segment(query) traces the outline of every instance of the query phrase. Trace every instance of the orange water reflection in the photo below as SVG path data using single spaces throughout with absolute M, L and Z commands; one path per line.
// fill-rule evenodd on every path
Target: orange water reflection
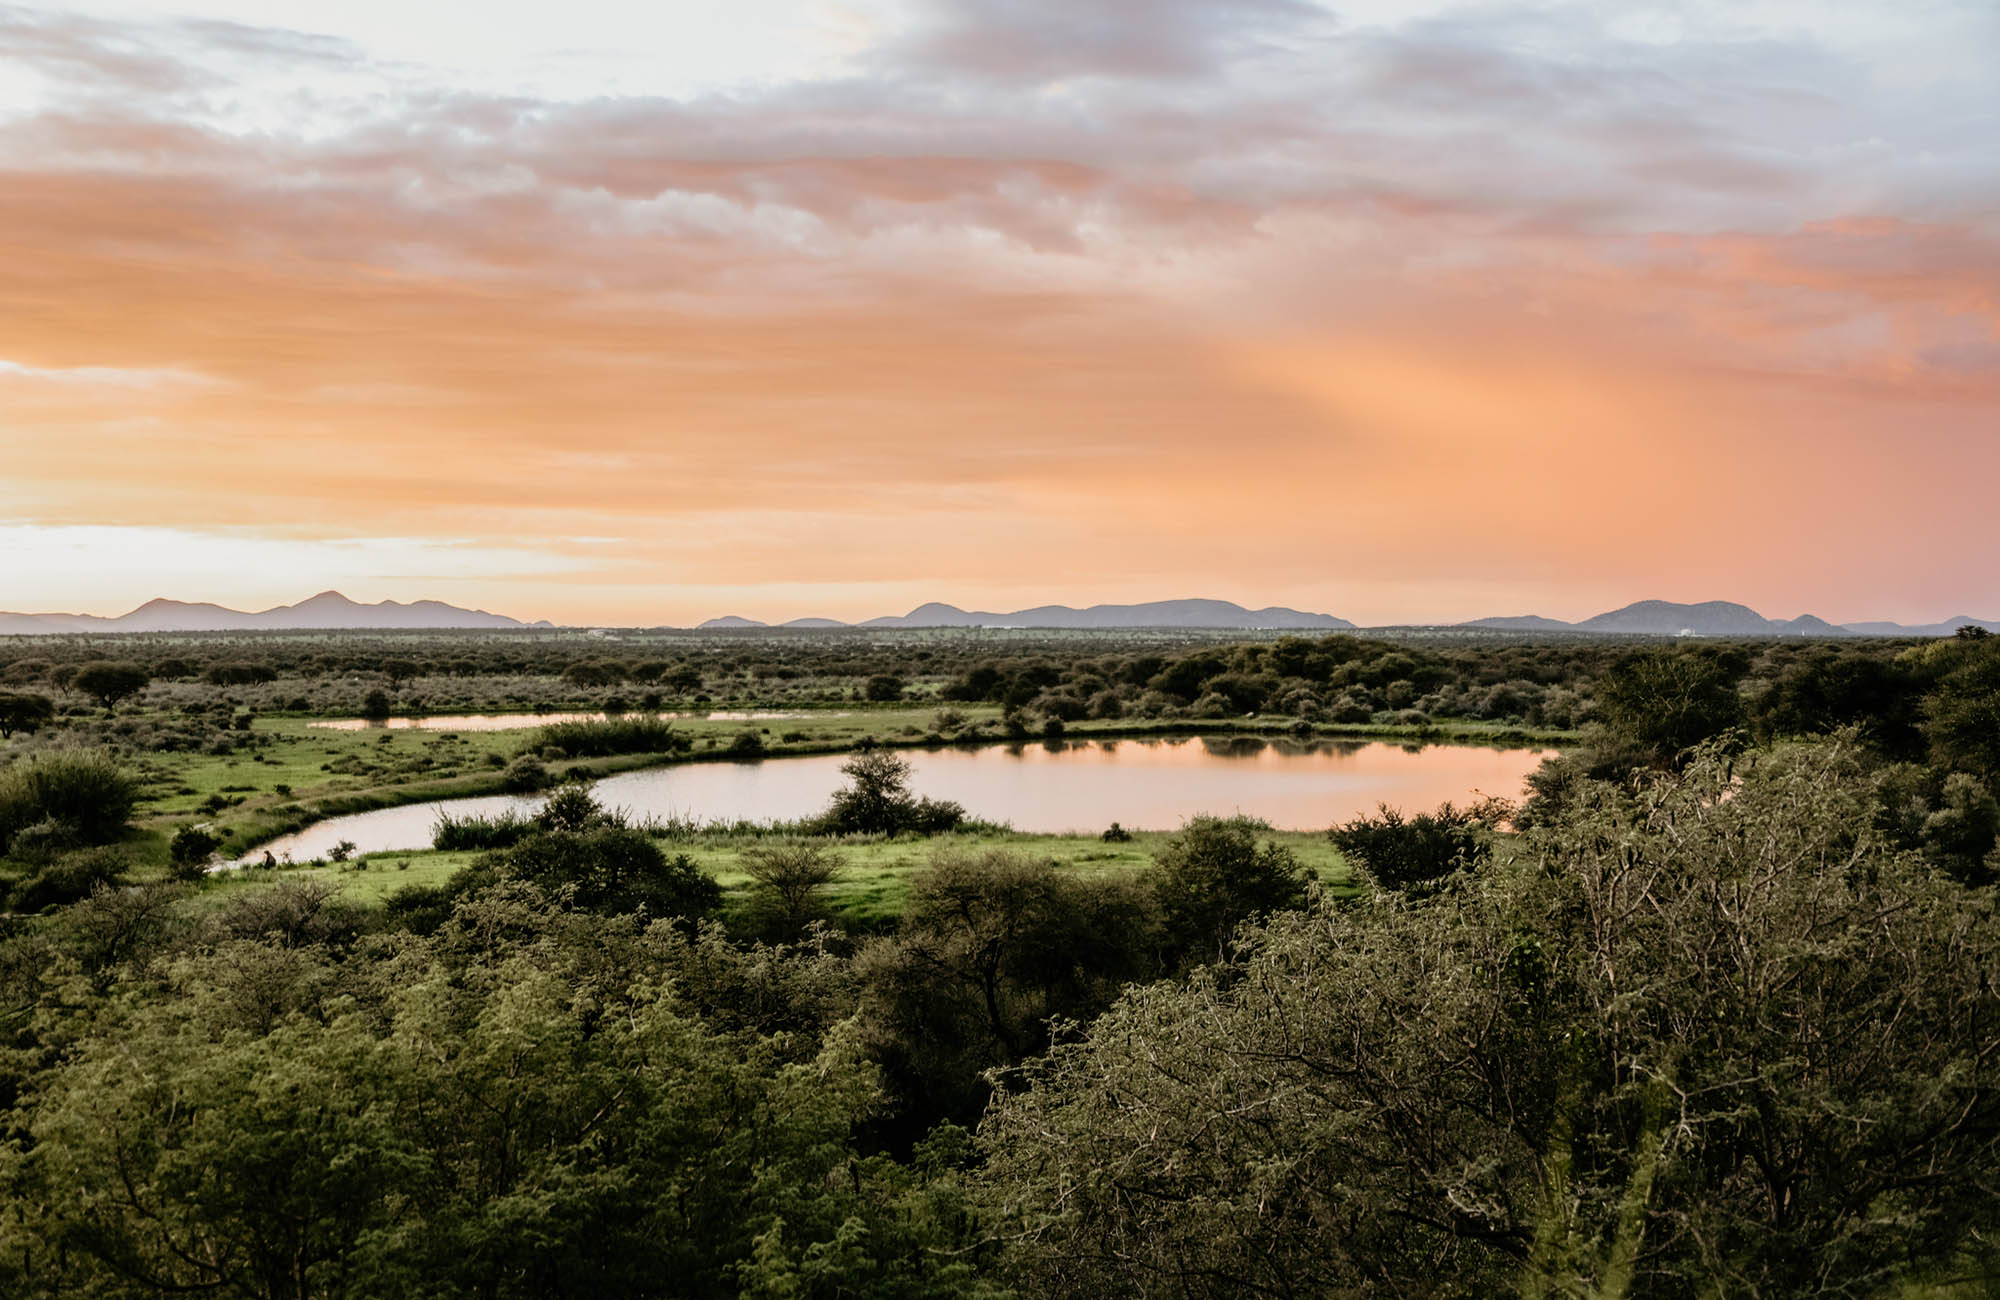
M 1169 829 L 1198 813 L 1252 815 L 1283 829 L 1320 830 L 1384 803 L 1412 810 L 1489 795 L 1519 798 L 1525 778 L 1553 751 L 1446 745 L 1426 746 L 1205 737 L 1119 740 L 907 751 L 916 794 L 959 802 L 974 816 L 1033 832 L 1098 831 L 1114 821 L 1133 829 Z M 641 817 L 690 817 L 703 821 L 790 820 L 816 813 L 845 781 L 838 771 L 845 755 L 821 755 L 740 762 L 701 762 L 623 773 L 597 783 L 599 799 Z M 534 798 L 494 796 L 399 808 L 330 819 L 267 846 L 280 859 L 304 860 L 321 856 L 341 840 L 353 840 L 362 853 L 426 848 L 441 807 L 460 815 L 532 810 Z

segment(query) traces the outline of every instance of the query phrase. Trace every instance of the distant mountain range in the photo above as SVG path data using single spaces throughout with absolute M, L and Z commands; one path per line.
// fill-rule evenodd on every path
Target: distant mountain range
M 1250 610 L 1229 601 L 1187 599 L 1127 605 L 1097 605 L 1082 609 L 1061 605 L 1046 605 L 1005 613 L 970 611 L 937 602 L 923 604 L 906 615 L 878 617 L 853 626 L 821 618 L 798 619 L 777 626 L 791 628 L 830 628 L 854 626 L 865 628 L 994 627 L 1073 629 L 1174 628 L 1260 630 L 1343 630 L 1357 626 L 1347 620 L 1280 607 Z M 772 626 L 732 615 L 699 624 L 702 630 L 740 629 Z
M 0 635 L 127 632 L 188 632 L 278 630 L 522 629 L 554 627 L 547 620 L 532 623 L 435 601 L 357 603 L 332 590 L 297 603 L 256 612 L 239 611 L 212 604 L 155 599 L 122 616 L 0 613 Z M 1192 599 L 1082 608 L 1050 604 L 1006 613 L 971 611 L 932 601 L 904 615 L 880 617 L 854 625 L 827 618 L 801 618 L 774 625 L 732 615 L 703 622 L 698 630 L 985 627 L 994 628 L 1103 629 L 1172 628 L 1259 631 L 1328 631 L 1357 629 L 1349 620 L 1277 606 L 1252 610 L 1228 601 Z M 1648 599 L 1574 623 L 1533 615 L 1485 618 L 1450 626 L 1518 632 L 1734 637 L 1947 636 L 1968 625 L 2000 633 L 2000 622 L 1961 615 L 1938 623 L 1910 625 L 1879 621 L 1837 625 L 1808 614 L 1787 620 L 1772 620 L 1741 604 L 1717 601 L 1688 604 Z
M 1182 600 L 1129 605 L 1098 605 L 1080 609 L 1055 604 L 1005 613 L 971 612 L 947 604 L 927 603 L 905 615 L 878 618 L 851 625 L 824 618 L 808 618 L 772 625 L 734 615 L 699 624 L 701 630 L 751 629 L 772 626 L 787 628 L 841 628 L 985 627 L 1103 629 L 1159 627 L 1258 630 L 1341 630 L 1357 628 L 1348 620 L 1281 607 L 1250 610 L 1228 601 Z M 1522 632 L 1567 632 L 1658 636 L 1764 637 L 1949 636 L 1962 626 L 1978 625 L 2000 633 L 2000 621 L 1957 617 L 1941 623 L 1913 625 L 1874 621 L 1840 626 L 1809 614 L 1788 620 L 1773 620 L 1744 605 L 1719 601 L 1690 604 L 1648 599 L 1574 623 L 1533 615 L 1487 618 L 1450 626 Z
M 1571 624 L 1535 615 L 1479 619 L 1459 626 L 1516 631 L 1565 631 L 1639 635 L 1681 635 L 1733 637 L 1948 636 L 1965 626 L 1980 626 L 2000 633 L 2000 620 L 1982 620 L 1960 615 L 1940 623 L 1907 625 L 1891 622 L 1863 622 L 1837 626 L 1810 614 L 1787 620 L 1769 619 L 1745 605 L 1719 601 L 1687 604 L 1648 599 Z
M 470 610 L 436 601 L 358 603 L 335 591 L 326 591 L 298 603 L 255 612 L 238 611 L 215 604 L 156 599 L 116 618 L 73 614 L 29 614 L 0 612 L 0 635 L 126 632 L 192 632 L 281 630 L 473 629 L 551 627 L 546 621 L 532 624 L 480 610 Z

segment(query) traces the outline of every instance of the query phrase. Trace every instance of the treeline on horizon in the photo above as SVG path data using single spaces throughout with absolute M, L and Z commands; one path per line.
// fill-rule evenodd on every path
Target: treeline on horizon
M 882 659 L 799 679 L 848 693 L 883 675 L 928 700 L 975 699 L 1036 719 L 1048 697 L 1153 691 L 1181 710 L 1280 708 L 1287 693 L 1408 688 L 1436 701 L 1529 684 L 1575 697 L 1582 738 L 1537 773 L 1520 808 L 1401 810 L 1330 829 L 1363 888 L 1329 894 L 1254 822 L 1197 818 L 1143 872 L 1110 878 L 1056 870 L 1027 851 L 971 853 L 942 836 L 892 932 L 849 936 L 812 904 L 837 838 L 763 845 L 755 928 L 718 927 L 714 881 L 573 786 L 449 885 L 367 909 L 294 881 L 225 897 L 192 884 L 107 885 L 10 921 L 0 944 L 0 1292 L 12 1296 L 1201 1296 L 1967 1296 L 1993 1293 L 2000 1225 L 2000 801 L 2000 639 L 1970 636 L 1918 644 L 1422 647 L 1337 637 L 1125 651 Z M 47 875 L 116 851 L 124 822 L 117 751 L 57 745 L 66 730 L 98 739 L 174 699 L 172 680 L 15 738 L 0 777 L 6 865 Z M 858 754 L 828 830 L 868 830 L 911 805 L 890 752 Z M 718 700 L 759 681 L 757 660 L 701 670 Z
M 80 726 L 109 706 L 166 715 L 285 713 L 317 715 L 579 709 L 637 712 L 746 704 L 811 708 L 890 702 L 998 704 L 1038 735 L 1050 720 L 1292 718 L 1315 724 L 1421 726 L 1430 722 L 1475 722 L 1564 731 L 1592 721 L 1599 678 L 1652 643 L 1614 638 L 1413 638 L 1391 641 L 1340 633 L 1262 641 L 1200 633 L 1010 633 L 929 631 L 846 636 L 629 636 L 615 641 L 568 634 L 241 635 L 0 638 L 0 721 L 38 709 Z M 1918 640 L 1700 642 L 1743 685 L 1747 720 L 1767 735 L 1814 728 L 1829 709 L 1849 720 L 1906 728 L 1929 679 Z

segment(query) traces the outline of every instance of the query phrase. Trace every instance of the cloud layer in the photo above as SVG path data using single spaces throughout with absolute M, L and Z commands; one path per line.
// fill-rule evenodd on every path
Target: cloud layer
M 715 93 L 589 99 L 494 93 L 372 56 L 364 41 L 189 17 L 137 23 L 0 7 L 0 62 L 40 88 L 0 123 L 0 513 L 22 525 L 252 529 L 293 539 L 405 538 L 555 559 L 426 590 L 554 617 L 650 622 L 708 615 L 674 592 L 742 588 L 742 613 L 872 615 L 884 599 L 1129 599 L 1203 593 L 1324 608 L 1363 620 L 1465 617 L 1528 605 L 1570 616 L 1631 596 L 1728 597 L 1839 616 L 1933 616 L 1999 598 L 1984 515 L 2000 458 L 2000 171 L 1990 153 L 2000 92 L 1963 49 L 2000 33 L 1983 5 L 1856 9 L 1822 30 L 1782 11 L 1471 6 L 1377 20 L 1288 0 L 932 3 L 875 14 L 835 72 Z M 81 606 L 134 596 L 95 560 L 68 575 Z M 1926 79 L 1900 76 L 1912 48 L 1935 55 Z

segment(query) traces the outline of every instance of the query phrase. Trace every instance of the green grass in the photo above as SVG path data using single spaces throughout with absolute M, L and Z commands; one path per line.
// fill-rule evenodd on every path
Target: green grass
M 538 740 L 538 727 L 500 731 L 398 730 L 338 731 L 314 727 L 306 717 L 259 717 L 251 728 L 260 745 L 252 754 L 148 752 L 135 761 L 145 781 L 146 798 L 138 813 L 141 826 L 164 831 L 184 822 L 197 821 L 228 831 L 232 853 L 327 816 L 451 797 L 499 793 L 503 764 Z M 874 708 L 846 717 L 823 715 L 760 722 L 676 720 L 673 729 L 694 743 L 681 762 L 723 758 L 737 735 L 754 731 L 772 755 L 834 752 L 854 748 L 863 738 L 904 743 L 928 735 L 935 708 Z M 578 760 L 547 760 L 558 776 L 577 768 L 594 777 L 668 761 L 668 756 L 641 754 Z M 960 710 L 973 720 L 993 725 L 1000 713 L 992 707 Z M 220 812 L 207 812 L 204 806 L 215 796 L 229 802 Z M 783 741 L 788 733 L 804 739 Z
M 232 853 L 332 815 L 500 791 L 501 766 L 536 741 L 536 728 L 490 732 L 387 730 L 338 731 L 312 727 L 312 718 L 257 719 L 251 731 L 261 744 L 254 754 L 144 754 L 139 763 L 147 785 L 139 826 L 166 833 L 183 822 L 207 822 L 227 832 Z M 760 722 L 677 721 L 673 728 L 695 746 L 677 762 L 700 762 L 730 757 L 730 743 L 747 731 L 759 735 L 769 755 L 842 753 L 869 739 L 882 744 L 927 744 L 936 707 L 865 708 Z M 1500 744 L 1561 744 L 1569 732 L 1529 732 L 1474 722 L 1447 726 L 1321 726 L 1311 738 Z M 1112 720 L 1071 724 L 1068 739 L 1203 734 L 1292 735 L 1291 718 Z M 624 754 L 607 758 L 549 761 L 552 772 L 601 776 L 677 760 L 665 754 Z M 958 711 L 997 739 L 1001 712 L 996 706 L 958 706 Z M 222 812 L 204 812 L 204 804 L 216 795 L 229 802 Z
M 503 765 L 539 739 L 536 727 L 500 731 L 400 730 L 337 731 L 312 726 L 312 717 L 260 716 L 250 729 L 258 748 L 245 754 L 149 752 L 134 760 L 146 784 L 138 821 L 146 865 L 165 871 L 165 839 L 180 823 L 199 822 L 225 833 L 226 852 L 234 854 L 325 817 L 418 802 L 500 793 Z M 638 754 L 575 760 L 545 760 L 557 776 L 575 772 L 594 778 L 671 761 L 694 762 L 734 758 L 730 747 L 743 733 L 755 733 L 771 757 L 848 751 L 867 740 L 896 746 L 936 743 L 934 704 L 885 706 L 850 705 L 793 719 L 746 721 L 674 720 L 674 732 L 693 743 L 686 755 Z M 1377 740 L 1408 743 L 1563 744 L 1574 734 L 1469 722 L 1423 726 L 1319 726 L 1302 739 Z M 1196 734 L 1297 735 L 1292 718 L 1269 715 L 1227 719 L 1111 719 L 1070 724 L 1067 739 Z M 988 741 L 1000 739 L 1000 709 L 991 705 L 953 705 Z M 729 701 L 725 707 L 755 709 L 757 701 Z M 228 805 L 213 813 L 204 807 L 219 797 Z
M 880 929 L 901 913 L 910 880 L 941 851 L 1003 849 L 1053 861 L 1062 869 L 1091 874 L 1117 874 L 1147 869 L 1172 831 L 1141 831 L 1128 842 L 1106 843 L 1094 836 L 1043 835 L 1009 832 L 856 840 L 836 844 L 846 869 L 829 891 L 829 905 L 842 921 L 858 929 Z M 480 855 L 472 851 L 415 851 L 372 854 L 350 863 L 267 871 L 249 869 L 219 874 L 203 893 L 203 899 L 219 903 L 245 890 L 265 887 L 277 880 L 325 880 L 339 885 L 345 898 L 377 906 L 401 888 L 441 885 Z M 751 881 L 743 865 L 743 852 L 757 841 L 720 837 L 689 842 L 661 841 L 668 854 L 685 852 L 724 887 L 724 913 L 738 910 L 747 902 Z M 1346 893 L 1353 889 L 1348 865 L 1322 832 L 1271 832 L 1267 838 L 1289 848 L 1331 888 Z

